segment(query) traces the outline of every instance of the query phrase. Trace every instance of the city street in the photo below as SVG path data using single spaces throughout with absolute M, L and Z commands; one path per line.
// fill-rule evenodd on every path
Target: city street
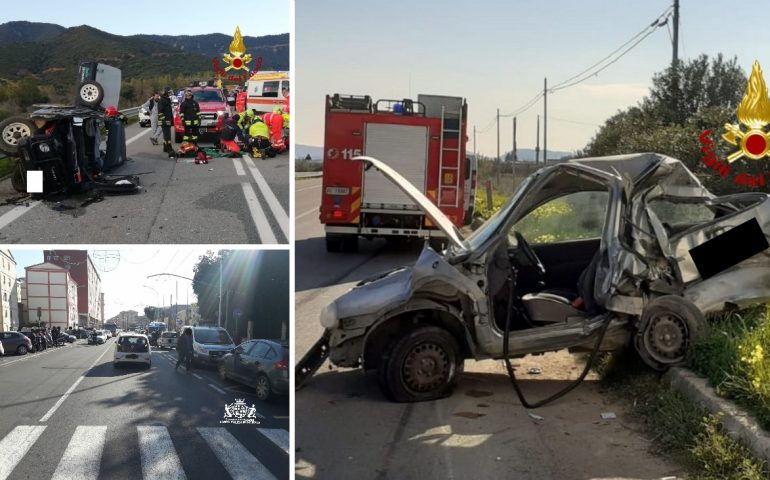
M 214 368 L 174 371 L 176 352 L 153 350 L 151 368 L 114 368 L 112 361 L 115 338 L 103 345 L 91 346 L 82 341 L 24 356 L 4 356 L 0 360 L 0 479 L 129 479 L 211 479 L 218 478 L 254 479 L 289 478 L 288 456 L 289 442 L 289 407 L 287 398 L 265 403 L 257 402 L 252 389 L 220 380 Z M 255 405 L 259 424 L 222 424 L 226 404 L 233 403 L 242 398 L 247 406 Z
M 526 411 L 517 400 L 503 368 L 497 361 L 468 362 L 454 395 L 444 400 L 409 404 L 390 403 L 379 391 L 376 375 L 324 365 L 296 395 L 296 413 L 302 424 L 296 435 L 296 478 L 421 479 L 483 478 L 554 479 L 594 478 L 659 478 L 680 473 L 682 468 L 649 453 L 650 441 L 640 433 L 641 428 L 628 417 L 623 403 L 604 394 L 594 375 L 566 397 L 534 411 Z M 396 249 L 383 240 L 359 240 L 359 253 L 332 254 L 326 252 L 322 225 L 317 221 L 322 179 L 316 178 L 296 182 L 296 357 L 300 359 L 322 333 L 318 314 L 326 304 L 365 278 L 396 266 L 412 263 L 420 252 L 422 241 Z M 518 372 L 536 366 L 543 372 L 536 377 L 528 376 L 520 383 L 530 401 L 540 399 L 564 387 L 567 381 L 577 377 L 583 364 L 564 351 L 515 361 Z M 617 419 L 601 419 L 604 412 L 615 412 Z
M 32 243 L 105 243 L 132 244 L 136 243 L 203 244 L 266 244 L 287 243 L 289 234 L 289 154 L 265 160 L 254 160 L 245 154 L 242 158 L 214 158 L 206 165 L 196 165 L 191 157 L 174 161 L 161 151 L 163 147 L 151 145 L 148 139 L 150 130 L 134 124 L 126 128 L 128 162 L 109 174 L 114 175 L 139 175 L 143 186 L 139 194 L 105 196 L 103 200 L 91 203 L 87 201 L 93 194 L 84 194 L 56 201 L 26 201 L 16 205 L 7 201 L 19 197 L 8 178 L 0 184 L 0 215 L 0 242 L 5 244 Z M 205 147 L 212 144 L 200 143 Z

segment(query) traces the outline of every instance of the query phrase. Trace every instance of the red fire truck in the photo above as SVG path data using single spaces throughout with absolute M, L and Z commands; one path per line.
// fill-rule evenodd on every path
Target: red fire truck
M 420 94 L 416 101 L 410 99 L 373 101 L 371 97 L 334 94 L 326 97 L 326 106 L 322 201 L 320 209 L 320 222 L 325 225 L 326 249 L 331 252 L 356 251 L 359 237 L 426 237 L 439 243 L 443 235 L 407 196 L 375 169 L 364 169 L 362 162 L 352 162 L 348 160 L 360 155 L 375 157 L 393 167 L 437 205 L 458 228 L 471 222 L 473 214 L 475 183 L 475 168 L 466 157 L 467 104 L 463 98 Z

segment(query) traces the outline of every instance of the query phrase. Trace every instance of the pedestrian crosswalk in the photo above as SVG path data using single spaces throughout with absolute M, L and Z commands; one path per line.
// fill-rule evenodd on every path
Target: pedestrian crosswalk
M 225 427 L 197 427 L 196 432 L 233 480 L 266 480 L 277 478 L 260 459 L 265 460 L 265 456 L 279 457 L 288 464 L 289 434 L 285 429 L 255 428 L 249 433 L 263 437 L 262 444 L 266 441 L 275 445 L 285 456 L 273 448 L 260 448 L 261 452 L 254 454 Z M 143 479 L 162 480 L 186 480 L 196 466 L 183 466 L 168 428 L 164 426 L 148 425 L 135 427 Z M 52 480 L 96 480 L 100 475 L 100 467 L 108 433 L 108 426 L 77 426 L 66 447 L 53 475 Z M 0 442 L 0 480 L 6 480 L 23 461 L 33 448 L 49 427 L 44 425 L 22 425 L 14 427 Z

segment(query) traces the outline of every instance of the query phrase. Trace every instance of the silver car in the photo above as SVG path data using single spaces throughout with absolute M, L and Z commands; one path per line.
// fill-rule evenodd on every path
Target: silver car
M 359 158 L 401 187 L 445 233 L 447 247 L 441 254 L 426 246 L 414 266 L 397 268 L 363 281 L 327 306 L 320 315 L 325 334 L 296 366 L 297 386 L 307 380 L 327 357 L 338 366 L 377 370 L 382 391 L 394 401 L 430 400 L 450 394 L 466 359 L 501 359 L 568 348 L 572 351 L 610 351 L 631 343 L 646 364 L 661 370 L 683 362 L 690 344 L 704 332 L 707 314 L 770 300 L 770 259 L 766 235 L 770 232 L 770 196 L 755 192 L 716 197 L 677 159 L 649 153 L 609 157 L 576 159 L 544 168 L 524 180 L 502 208 L 473 233 L 463 236 L 436 206 L 386 164 L 369 157 Z

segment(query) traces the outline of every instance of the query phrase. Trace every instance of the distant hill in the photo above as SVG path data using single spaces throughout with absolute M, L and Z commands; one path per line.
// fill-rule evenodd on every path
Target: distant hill
M 121 68 L 124 79 L 155 77 L 162 75 L 184 75 L 212 71 L 211 58 L 226 52 L 232 37 L 222 34 L 217 34 L 175 37 L 171 36 L 140 35 L 128 36 L 114 35 L 86 25 L 69 28 L 48 24 L 25 22 L 10 22 L 0 25 L 0 79 L 17 79 L 30 74 L 58 88 L 73 88 L 79 63 L 84 60 L 100 61 Z M 254 56 L 263 55 L 263 69 L 289 70 L 288 34 L 259 37 L 245 37 L 247 51 Z
M 138 38 L 168 45 L 188 53 L 203 55 L 210 59 L 215 56 L 219 56 L 228 51 L 232 37 L 224 34 L 211 34 L 187 36 L 147 35 L 136 35 L 130 38 Z M 247 36 L 243 37 L 247 52 L 255 58 L 263 56 L 262 70 L 289 70 L 289 34 L 270 35 L 259 37 L 253 37 Z
M 0 25 L 0 45 L 17 42 L 36 42 L 49 40 L 59 35 L 67 29 L 57 24 L 42 23 L 23 21 L 13 21 Z

